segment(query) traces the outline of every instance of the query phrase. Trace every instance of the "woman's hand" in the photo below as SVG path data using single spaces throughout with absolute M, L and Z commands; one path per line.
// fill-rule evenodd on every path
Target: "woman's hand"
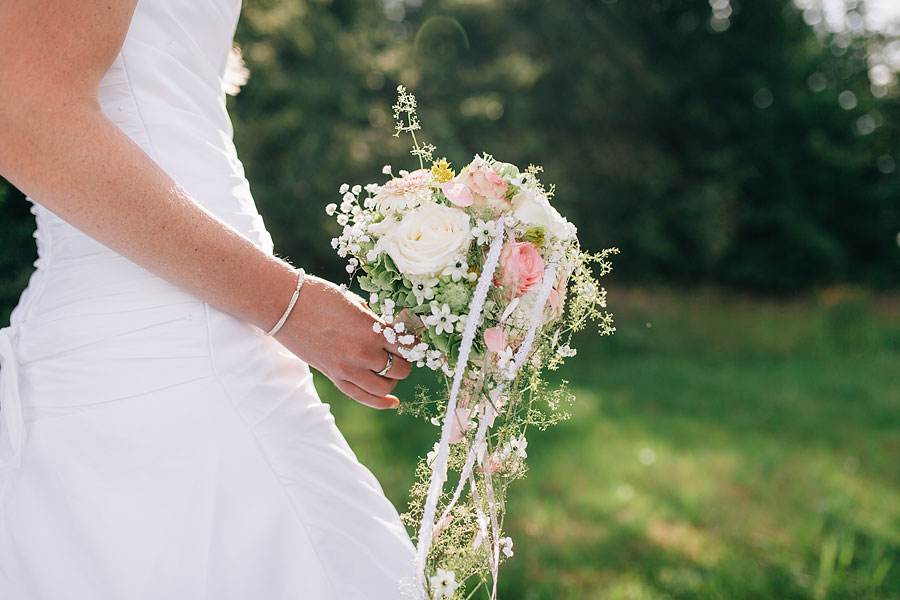
M 388 343 L 384 336 L 374 331 L 373 324 L 382 322 L 365 304 L 361 298 L 327 281 L 311 276 L 306 276 L 297 304 L 282 329 L 274 336 L 289 350 L 331 379 L 341 391 L 363 404 L 376 408 L 397 408 L 399 400 L 390 394 L 398 380 L 409 376 L 411 364 L 399 356 L 397 345 Z M 377 374 L 387 365 L 389 352 L 392 356 L 392 367 L 384 377 Z
M 279 319 L 295 288 L 297 273 L 291 266 L 259 248 L 199 204 L 101 111 L 97 96 L 98 84 L 113 62 L 127 34 L 137 0 L 54 0 L 50 6 L 42 2 L 0 2 L 0 147 L 0 175 L 62 219 L 128 259 L 224 311 L 267 331 Z M 377 318 L 359 299 L 320 279 L 310 277 L 301 291 L 298 304 L 277 337 L 290 350 L 329 377 L 343 392 L 365 404 L 380 408 L 397 406 L 397 399 L 389 394 L 397 380 L 409 374 L 409 364 L 396 355 L 388 377 L 376 375 L 386 365 L 389 351 L 397 350 L 371 329 Z

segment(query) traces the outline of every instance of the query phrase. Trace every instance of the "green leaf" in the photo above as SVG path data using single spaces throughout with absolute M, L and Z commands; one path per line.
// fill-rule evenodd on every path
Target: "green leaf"
M 400 272 L 395 263 L 393 259 L 386 253 L 382 253 L 382 260 L 384 264 L 385 269 L 393 273 L 399 274 Z
M 368 292 L 379 292 L 382 288 L 371 280 L 371 278 L 366 276 L 359 276 L 357 280 L 361 289 Z

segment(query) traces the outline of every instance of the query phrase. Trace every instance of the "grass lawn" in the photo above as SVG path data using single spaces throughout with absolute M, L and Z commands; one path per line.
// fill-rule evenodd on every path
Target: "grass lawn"
M 741 599 L 900 598 L 900 297 L 875 298 L 856 290 L 832 289 L 806 301 L 767 302 L 703 292 L 691 293 L 611 291 L 611 308 L 617 315 L 618 333 L 613 338 L 581 337 L 578 354 L 560 371 L 578 397 L 571 420 L 529 437 L 529 475 L 512 486 L 506 525 L 515 542 L 515 556 L 501 566 L 501 599 L 520 600 L 704 598 Z M 425 453 L 440 434 L 436 427 L 391 413 L 376 413 L 345 399 L 322 378 L 320 388 L 352 447 L 382 482 L 389 497 L 404 511 L 416 455 Z M 401 400 L 430 375 L 423 372 L 397 388 Z

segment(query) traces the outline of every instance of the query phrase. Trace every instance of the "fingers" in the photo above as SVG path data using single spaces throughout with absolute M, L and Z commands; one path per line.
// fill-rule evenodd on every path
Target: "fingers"
M 373 408 L 382 410 L 387 409 L 394 409 L 399 407 L 399 399 L 392 395 L 388 394 L 380 396 L 371 393 L 363 389 L 357 385 L 347 380 L 336 381 L 337 387 L 348 396 L 362 404 Z
M 400 356 L 392 353 L 391 355 L 393 358 L 390 369 L 383 377 L 395 380 L 405 379 L 410 374 L 412 366 L 409 362 Z M 387 353 L 385 353 L 385 357 L 387 357 Z

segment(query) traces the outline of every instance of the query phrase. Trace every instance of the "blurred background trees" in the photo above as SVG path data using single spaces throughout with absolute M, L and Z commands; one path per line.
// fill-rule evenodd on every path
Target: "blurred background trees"
M 454 163 L 462 164 L 481 149 L 510 162 L 543 164 L 547 181 L 557 183 L 556 203 L 579 227 L 586 247 L 620 246 L 616 277 L 619 281 L 717 285 L 759 294 L 785 294 L 837 282 L 896 288 L 899 265 L 900 198 L 897 162 L 900 157 L 900 111 L 897 104 L 896 68 L 900 67 L 900 43 L 886 18 L 870 22 L 862 1 L 817 4 L 817 0 L 627 0 L 519 0 L 422 2 L 418 0 L 247 0 L 236 36 L 252 74 L 248 85 L 230 104 L 238 147 L 260 209 L 272 229 L 279 252 L 317 272 L 340 277 L 340 267 L 327 242 L 336 230 L 322 210 L 341 184 L 378 180 L 382 164 L 413 168 L 404 140 L 393 139 L 391 111 L 396 84 L 403 83 L 418 95 L 425 136 Z M 0 302 L 13 304 L 31 263 L 30 216 L 14 193 L 4 202 Z

